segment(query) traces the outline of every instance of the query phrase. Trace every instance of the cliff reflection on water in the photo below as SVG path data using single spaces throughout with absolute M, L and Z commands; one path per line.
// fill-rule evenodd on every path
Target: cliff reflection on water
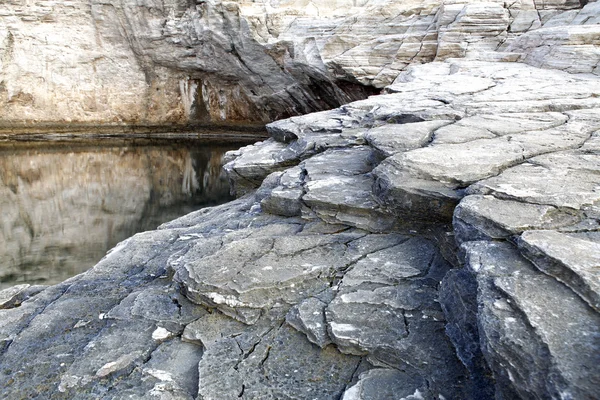
M 205 206 L 219 204 L 230 200 L 229 186 L 221 168 L 224 151 L 240 147 L 239 143 L 213 144 L 196 140 L 125 140 L 103 139 L 96 142 L 74 142 L 0 143 L 0 289 L 20 283 L 55 284 L 86 270 L 99 261 L 107 251 L 120 241 L 138 232 L 155 228 L 160 224 Z

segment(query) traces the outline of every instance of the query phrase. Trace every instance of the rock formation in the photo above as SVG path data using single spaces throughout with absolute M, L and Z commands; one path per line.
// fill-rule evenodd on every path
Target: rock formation
M 363 14 L 347 19 L 335 15 L 337 9 L 306 1 L 301 15 L 273 11 L 267 3 L 195 4 L 204 16 L 211 14 L 202 7 L 232 10 L 241 18 L 220 20 L 257 34 L 243 39 L 267 48 L 271 37 L 296 38 L 308 31 L 320 56 L 327 74 L 385 88 L 385 93 L 329 110 L 274 122 L 267 127 L 271 138 L 228 154 L 225 168 L 239 198 L 233 202 L 195 212 L 122 242 L 91 270 L 53 287 L 19 286 L 0 292 L 0 393 L 4 398 L 199 399 L 589 399 L 597 397 L 600 373 L 599 251 L 600 113 L 597 31 L 598 2 L 519 2 L 513 4 L 461 2 L 351 2 Z M 261 32 L 262 6 L 271 17 Z M 148 37 L 135 43 L 143 50 L 152 40 Z M 377 8 L 383 18 L 366 13 Z M 435 62 L 410 66 L 415 60 Z M 157 49 L 166 42 L 156 37 Z M 283 94 L 278 104 L 288 107 Z
M 28 123 L 173 124 L 208 121 L 269 121 L 288 116 L 333 108 L 375 92 L 388 85 L 409 65 L 456 57 L 485 57 L 493 59 L 523 60 L 533 65 L 576 72 L 598 73 L 598 4 L 592 1 L 581 10 L 582 3 L 575 0 L 495 2 L 423 0 L 395 1 L 391 0 L 229 1 L 208 0 L 188 1 L 72 0 L 67 2 L 10 0 L 4 2 L 0 15 L 0 118 L 4 126 L 16 128 Z M 578 59 L 576 64 L 564 60 Z

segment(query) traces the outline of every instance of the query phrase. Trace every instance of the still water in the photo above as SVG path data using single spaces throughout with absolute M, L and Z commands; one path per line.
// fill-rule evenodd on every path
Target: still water
M 31 142 L 0 141 L 0 289 L 21 283 L 40 284 L 55 284 L 86 270 L 99 261 L 113 245 L 138 232 L 153 229 L 162 223 L 203 207 L 222 203 L 230 200 L 228 181 L 221 168 L 225 152 L 248 143 L 193 139 L 161 139 L 106 138 L 91 140 L 47 140 Z

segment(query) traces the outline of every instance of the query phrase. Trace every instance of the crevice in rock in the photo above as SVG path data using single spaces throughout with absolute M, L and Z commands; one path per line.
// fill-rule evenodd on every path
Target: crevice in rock
M 14 333 L 14 336 L 17 337 L 21 335 L 26 329 L 28 329 L 31 323 L 37 316 L 41 314 L 49 307 L 57 302 L 67 291 L 70 287 L 70 285 L 62 289 L 59 294 L 56 295 L 53 299 L 43 306 L 41 310 L 37 311 L 29 316 L 27 320 L 24 324 L 21 329 Z M 14 341 L 12 340 L 1 350 L 0 355 L 4 355 L 7 352 Z

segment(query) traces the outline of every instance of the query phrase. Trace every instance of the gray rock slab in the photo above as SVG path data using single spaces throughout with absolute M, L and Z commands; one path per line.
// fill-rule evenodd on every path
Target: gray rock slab
M 261 206 L 264 211 L 272 214 L 290 217 L 302 215 L 302 203 L 301 201 L 305 191 L 301 188 L 296 188 L 276 187 L 270 191 L 266 197 L 261 202 Z
M 420 238 L 395 237 L 391 246 L 375 251 L 358 260 L 344 276 L 338 286 L 339 292 L 325 310 L 329 335 L 335 344 L 345 353 L 367 356 L 373 364 L 390 365 L 401 365 L 428 380 L 431 392 L 451 397 L 464 395 L 464 371 L 444 333 L 444 317 L 437 301 L 437 287 L 441 278 L 447 271 L 448 266 L 441 258 L 433 243 Z
M 322 176 L 336 175 L 345 176 L 361 175 L 370 172 L 379 161 L 378 157 L 373 150 L 368 146 L 359 146 L 346 149 L 334 149 L 315 156 L 303 162 L 302 166 L 310 180 L 317 180 Z
M 426 148 L 417 149 L 394 156 L 394 161 L 400 168 L 408 171 L 417 177 L 464 186 L 498 174 L 509 167 L 516 165 L 531 157 L 548 152 L 554 152 L 579 147 L 588 139 L 590 134 L 588 125 L 580 122 L 571 122 L 560 128 L 555 128 L 544 130 L 523 132 L 491 139 L 479 139 L 457 144 L 434 144 Z
M 525 113 L 487 114 L 470 116 L 454 123 L 454 124 L 440 128 L 435 133 L 432 144 L 453 143 L 461 143 L 478 139 L 490 138 L 529 131 L 548 129 L 562 125 L 568 120 L 568 116 L 561 113 L 553 112 L 545 113 Z
M 518 143 L 503 138 L 481 139 L 459 144 L 441 144 L 396 155 L 394 161 L 400 168 L 408 171 L 417 177 L 431 180 L 464 186 L 485 178 L 496 175 L 506 168 L 518 164 L 525 159 L 524 148 Z
M 535 229 L 554 229 L 577 224 L 582 218 L 575 213 L 563 211 L 553 206 L 533 204 L 510 200 L 501 200 L 492 196 L 473 195 L 464 197 L 455 210 L 453 223 L 457 234 L 457 239 L 461 242 L 486 239 L 507 239 L 514 235 L 518 235 L 525 231 Z
M 600 332 L 600 315 L 570 289 L 552 277 L 540 272 L 529 262 L 521 256 L 515 247 L 507 243 L 481 242 L 472 242 L 465 246 L 467 267 L 476 277 L 478 284 L 478 323 L 483 353 L 495 377 L 497 391 L 505 396 L 515 397 L 546 396 L 550 397 L 567 396 L 574 398 L 594 397 L 598 383 Z
M 300 161 L 290 157 L 284 151 L 287 145 L 271 140 L 266 141 L 247 146 L 236 151 L 235 158 L 223 166 L 233 184 L 233 189 L 236 194 L 240 196 L 258 187 L 266 176 L 275 171 L 281 170 Z
M 179 338 L 174 339 L 161 344 L 152 354 L 151 358 L 144 366 L 142 373 L 159 380 L 152 389 L 159 390 L 162 384 L 169 384 L 172 392 L 176 388 L 181 392 L 188 394 L 191 398 L 195 397 L 198 391 L 198 364 L 202 356 L 202 347 L 194 344 L 181 342 Z
M 373 188 L 373 193 L 390 211 L 405 220 L 413 221 L 417 220 L 424 221 L 449 221 L 452 217 L 454 209 L 463 195 L 461 190 L 455 185 L 416 177 L 397 163 L 394 157 L 389 157 L 373 170 L 375 181 Z
M 286 322 L 291 326 L 300 332 L 304 333 L 307 337 L 309 341 L 322 348 L 332 343 L 327 332 L 327 327 L 324 310 L 327 305 L 327 303 L 317 298 L 310 298 L 291 308 L 286 317 Z
M 301 166 L 306 173 L 304 180 L 304 193 L 301 201 L 321 218 L 330 223 L 341 223 L 373 231 L 382 231 L 391 227 L 394 223 L 379 206 L 373 197 L 371 188 L 373 180 L 369 173 L 378 160 L 373 150 L 367 145 L 353 148 L 341 150 L 329 150 L 302 163 Z
M 380 207 L 372 193 L 373 177 L 369 175 L 349 176 L 339 176 L 331 175 L 327 177 L 323 176 L 319 179 L 307 182 L 305 186 L 306 193 L 302 197 L 302 201 L 321 218 L 327 222 L 346 224 L 370 231 L 379 232 L 391 229 L 395 223 L 388 213 Z
M 443 278 L 439 291 L 439 301 L 444 313 L 447 322 L 445 327 L 446 333 L 452 342 L 460 360 L 469 372 L 470 380 L 468 387 L 468 398 L 479 399 L 493 398 L 495 392 L 493 376 L 486 362 L 481 348 L 478 318 L 477 282 L 475 276 L 465 268 L 451 269 Z
M 468 193 L 475 194 L 491 194 L 495 197 L 536 204 L 570 208 L 574 210 L 582 209 L 587 205 L 592 205 L 600 201 L 600 195 L 596 189 L 600 170 L 600 156 L 594 153 L 588 153 L 584 151 L 566 151 L 536 157 L 523 164 L 508 169 L 498 176 L 478 182 L 469 188 Z
M 359 380 L 356 384 L 345 391 L 342 400 L 408 400 L 427 399 L 431 398 L 431 394 L 428 389 L 425 382 L 421 377 L 412 375 L 393 369 L 376 368 L 368 371 L 361 374 Z
M 406 279 L 425 275 L 439 256 L 436 246 L 429 240 L 413 237 L 395 245 L 369 253 L 354 264 L 344 276 L 342 283 L 344 287 L 354 287 L 372 284 L 390 286 L 396 285 Z
M 45 289 L 47 286 L 23 284 L 21 285 L 17 285 L 0 291 L 0 309 L 7 309 L 16 307 L 20 306 L 22 302 L 34 296 Z
M 185 286 L 187 296 L 195 302 L 214 307 L 247 323 L 255 322 L 263 311 L 276 305 L 282 307 L 295 304 L 302 299 L 323 290 L 329 286 L 329 280 L 334 271 L 342 268 L 350 262 L 344 255 L 346 243 L 358 238 L 357 234 L 345 233 L 337 235 L 314 235 L 292 236 L 284 231 L 282 236 L 250 237 L 232 241 L 224 245 L 212 255 L 198 259 L 189 259 L 184 262 L 184 267 L 179 270 L 177 279 Z
M 536 230 L 523 233 L 518 242 L 523 254 L 541 270 L 567 285 L 585 301 L 598 312 L 600 312 L 600 239 L 591 237 L 581 237 L 576 234 L 568 234 L 546 230 Z
M 449 121 L 441 120 L 439 121 L 429 121 L 401 124 L 387 124 L 372 128 L 367 131 L 365 135 L 365 139 L 369 145 L 381 152 L 386 157 L 399 152 L 410 150 L 422 147 L 428 143 L 433 137 L 436 131 L 454 121 Z
M 247 399 L 274 399 L 287 398 L 310 399 L 333 399 L 341 396 L 346 386 L 350 382 L 360 362 L 359 358 L 341 354 L 332 345 L 323 349 L 309 342 L 304 335 L 288 326 L 284 325 L 264 335 L 249 352 L 242 352 L 233 339 L 227 338 L 209 347 L 199 365 L 200 387 L 199 395 L 206 399 L 242 398 Z
M 261 207 L 264 211 L 272 214 L 284 216 L 300 216 L 302 213 L 302 204 L 301 199 L 304 192 L 303 186 L 305 174 L 304 170 L 299 166 L 289 168 L 284 171 L 272 173 L 264 180 L 257 192 L 257 199 L 260 199 Z

